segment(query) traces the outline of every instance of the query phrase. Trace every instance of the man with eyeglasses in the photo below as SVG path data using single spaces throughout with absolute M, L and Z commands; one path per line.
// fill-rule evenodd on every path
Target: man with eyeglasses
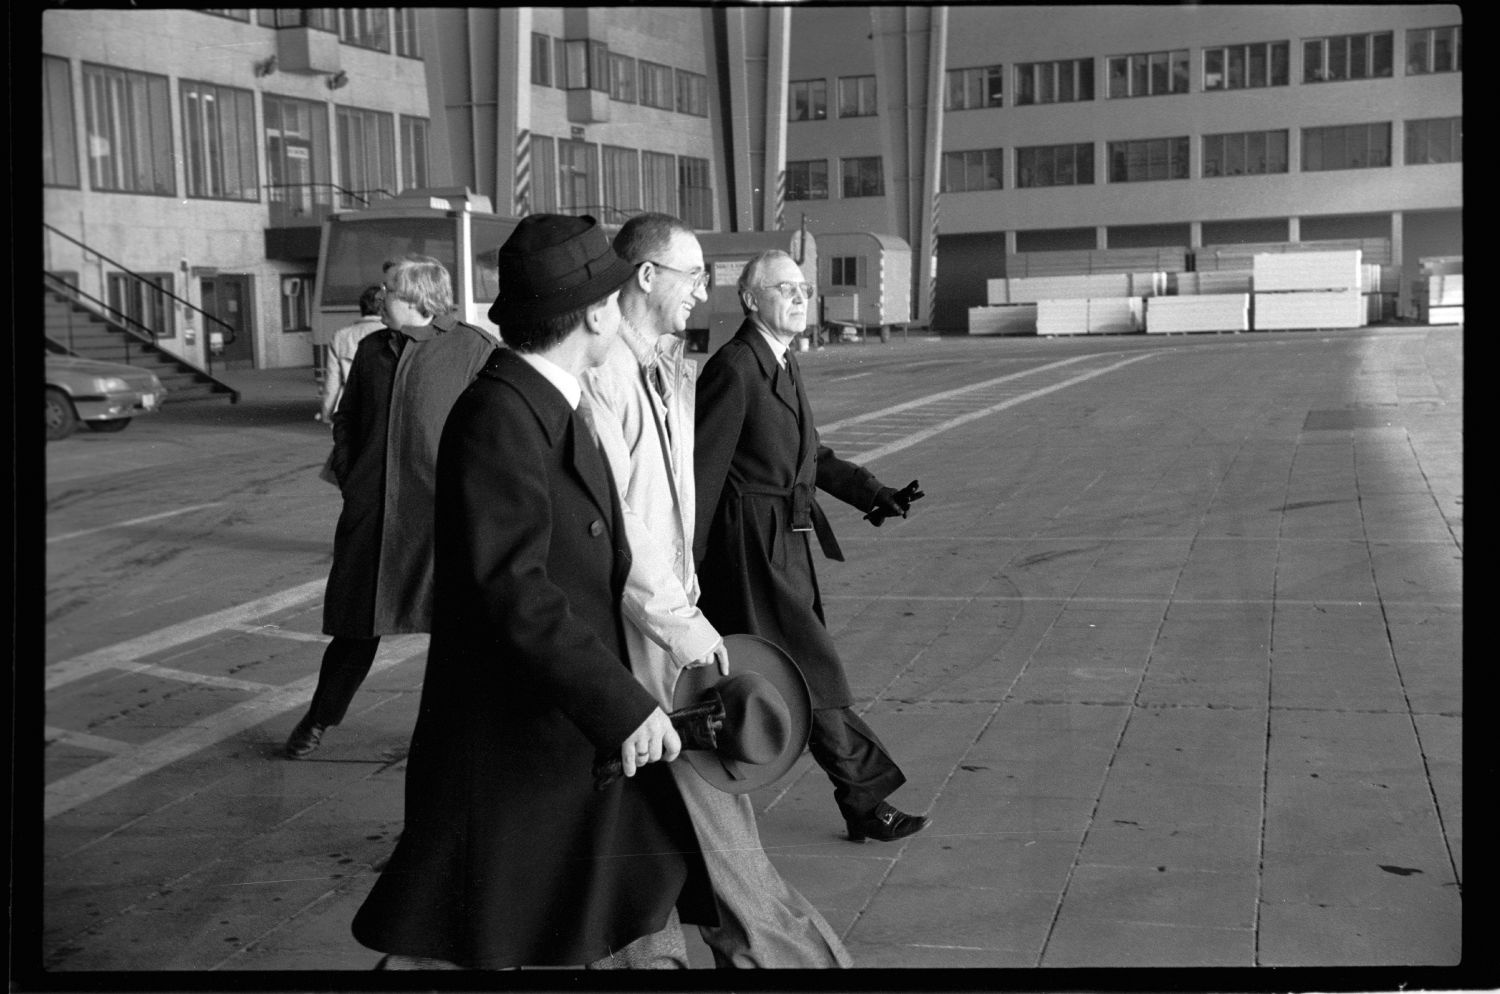
M 910 500 L 880 482 L 869 470 L 842 459 L 820 443 L 798 371 L 792 342 L 806 331 L 814 290 L 789 254 L 771 249 L 752 258 L 741 273 L 737 287 L 746 318 L 735 336 L 710 358 L 698 383 L 696 460 L 697 518 L 694 543 L 703 612 L 720 631 L 753 633 L 780 645 L 798 662 L 812 691 L 814 716 L 810 745 L 812 756 L 834 784 L 834 796 L 852 841 L 892 841 L 912 835 L 927 826 L 928 818 L 906 814 L 885 801 L 906 779 L 872 729 L 851 709 L 853 697 L 843 666 L 826 628 L 809 537 L 815 535 L 826 557 L 841 561 L 843 556 L 814 494 L 819 488 L 869 514 L 873 525 L 890 516 L 906 517 Z
M 721 635 L 697 607 L 698 584 L 691 557 L 695 517 L 694 450 L 694 403 L 697 363 L 685 357 L 687 320 L 695 305 L 707 297 L 708 276 L 699 240 L 681 220 L 664 214 L 648 213 L 631 218 L 614 238 L 614 252 L 635 267 L 620 296 L 622 342 L 601 365 L 582 375 L 583 397 L 617 485 L 632 559 L 622 599 L 625 645 L 634 674 L 664 709 L 670 710 L 677 676 L 688 666 L 717 666 L 727 676 L 730 663 Z M 852 962 L 833 929 L 807 900 L 785 881 L 763 851 L 750 798 L 713 787 L 684 762 L 669 765 L 693 823 L 719 908 L 719 925 L 699 928 L 719 967 L 814 968 L 849 966 Z

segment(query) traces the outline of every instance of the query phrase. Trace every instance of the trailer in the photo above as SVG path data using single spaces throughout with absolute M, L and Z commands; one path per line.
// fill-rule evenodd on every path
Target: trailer
M 818 242 L 809 232 L 783 230 L 755 232 L 698 232 L 697 236 L 710 277 L 707 299 L 697 304 L 688 319 L 686 335 L 689 349 L 708 353 L 733 336 L 745 317 L 738 293 L 738 280 L 746 264 L 758 253 L 772 249 L 787 251 L 798 263 L 807 282 L 818 288 Z
M 844 340 L 859 340 L 870 334 L 877 334 L 882 341 L 888 341 L 893 328 L 908 326 L 912 319 L 912 252 L 907 242 L 897 236 L 868 232 L 819 234 L 820 253 L 818 286 L 826 288 L 822 298 L 821 325 L 826 335 Z

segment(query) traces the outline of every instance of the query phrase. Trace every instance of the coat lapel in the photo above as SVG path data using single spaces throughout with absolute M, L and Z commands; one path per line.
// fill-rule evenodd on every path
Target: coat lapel
M 741 327 L 739 333 L 751 347 L 752 353 L 756 356 L 771 393 L 786 406 L 801 422 L 802 414 L 799 406 L 797 394 L 790 377 L 780 365 L 770 347 L 752 322 L 747 320 Z

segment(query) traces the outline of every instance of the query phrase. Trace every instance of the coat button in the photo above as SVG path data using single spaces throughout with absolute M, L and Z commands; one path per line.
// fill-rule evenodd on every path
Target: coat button
M 595 520 L 590 524 L 589 529 L 591 536 L 598 537 L 604 533 L 604 526 L 601 520 Z

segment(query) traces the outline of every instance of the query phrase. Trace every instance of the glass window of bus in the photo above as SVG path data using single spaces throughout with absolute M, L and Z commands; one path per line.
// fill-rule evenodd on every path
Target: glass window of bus
M 428 255 L 438 259 L 453 275 L 456 262 L 456 220 L 449 218 L 403 218 L 395 219 L 343 220 L 330 225 L 328 246 L 324 266 L 320 306 L 357 308 L 359 296 L 366 287 L 380 282 L 384 264 L 408 254 Z

